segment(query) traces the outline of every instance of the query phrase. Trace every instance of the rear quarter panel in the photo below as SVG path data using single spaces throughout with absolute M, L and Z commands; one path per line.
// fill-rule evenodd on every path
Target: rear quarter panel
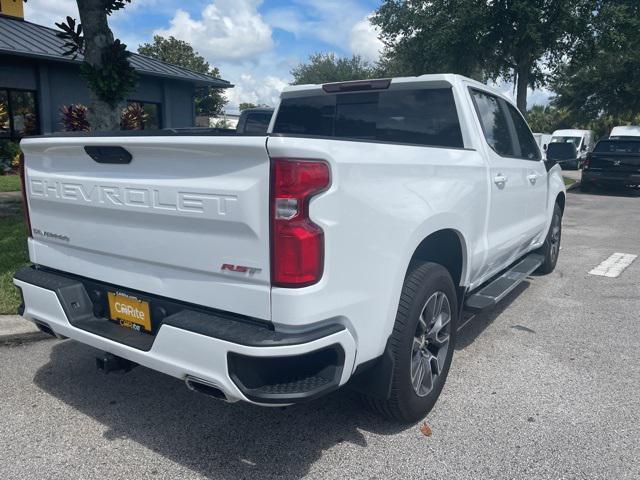
M 444 228 L 455 229 L 466 242 L 465 258 L 474 258 L 466 271 L 481 267 L 484 248 L 484 232 L 487 210 L 487 175 L 484 160 L 476 151 L 378 143 L 284 137 L 270 137 L 268 141 L 269 154 L 273 157 L 288 157 L 326 160 L 331 166 L 332 184 L 330 189 L 313 199 L 310 205 L 311 218 L 325 231 L 325 270 L 321 281 L 316 285 L 300 289 L 272 288 L 272 319 L 281 329 L 325 321 L 341 321 L 357 336 L 358 350 L 357 364 L 382 354 L 388 336 L 392 330 L 402 285 L 410 259 L 419 243 L 429 234 Z

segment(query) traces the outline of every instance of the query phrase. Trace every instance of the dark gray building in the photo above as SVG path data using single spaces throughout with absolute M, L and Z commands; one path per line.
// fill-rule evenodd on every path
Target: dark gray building
M 56 37 L 56 30 L 26 21 L 18 16 L 0 14 L 0 139 L 16 139 L 26 134 L 44 134 L 62 130 L 59 110 L 62 106 L 81 103 L 87 105 L 89 101 L 89 93 L 80 74 L 81 55 L 74 60 L 63 55 L 64 41 Z M 129 94 L 128 101 L 142 104 L 148 116 L 145 128 L 194 127 L 195 115 L 193 98 L 196 87 L 207 86 L 222 88 L 233 87 L 228 81 L 198 73 L 137 54 L 132 54 L 130 61 L 139 74 L 139 83 L 137 89 Z

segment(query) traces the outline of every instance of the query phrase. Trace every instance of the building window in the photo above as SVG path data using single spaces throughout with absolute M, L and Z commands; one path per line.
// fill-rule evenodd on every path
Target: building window
M 139 105 L 143 108 L 145 116 L 144 120 L 141 125 L 141 130 L 157 130 L 162 128 L 161 113 L 161 103 L 144 102 L 135 100 L 129 100 L 128 103 L 130 105 L 135 103 Z
M 36 92 L 24 90 L 6 89 L 0 89 L 0 138 L 18 139 L 24 136 L 31 135 L 39 134 L 39 122 L 37 111 Z

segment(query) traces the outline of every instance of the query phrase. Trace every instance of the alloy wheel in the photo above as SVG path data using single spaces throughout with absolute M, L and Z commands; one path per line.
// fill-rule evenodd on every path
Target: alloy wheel
M 429 394 L 433 388 L 436 380 L 441 373 L 448 353 L 451 327 L 451 306 L 448 298 L 444 292 L 439 291 L 431 295 L 422 308 L 413 340 L 411 356 L 411 381 L 414 391 L 420 398 Z
M 550 248 L 550 255 L 553 262 L 555 262 L 559 254 L 560 245 L 561 237 L 561 223 L 559 215 L 554 215 L 551 229 Z

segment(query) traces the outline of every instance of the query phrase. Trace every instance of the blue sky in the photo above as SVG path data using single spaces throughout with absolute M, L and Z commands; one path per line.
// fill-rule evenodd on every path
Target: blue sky
M 140 44 L 151 40 L 154 34 L 171 35 L 187 41 L 212 64 L 220 68 L 222 76 L 237 86 L 228 92 L 229 110 L 234 110 L 240 102 L 275 104 L 281 88 L 291 81 L 289 70 L 315 52 L 333 52 L 341 56 L 356 54 L 373 61 L 377 59 L 381 45 L 375 30 L 368 21 L 368 16 L 380 5 L 380 0 L 195 0 L 178 2 L 170 0 L 135 0 L 123 10 L 115 13 L 110 19 L 110 25 L 115 35 L 127 44 L 130 50 L 135 51 Z M 78 18 L 75 0 L 29 0 L 25 8 L 25 18 L 36 23 L 51 25 L 68 15 Z M 547 92 L 534 92 L 529 103 L 546 103 L 548 96 Z M 510 90 L 510 85 L 504 85 L 504 90 Z

